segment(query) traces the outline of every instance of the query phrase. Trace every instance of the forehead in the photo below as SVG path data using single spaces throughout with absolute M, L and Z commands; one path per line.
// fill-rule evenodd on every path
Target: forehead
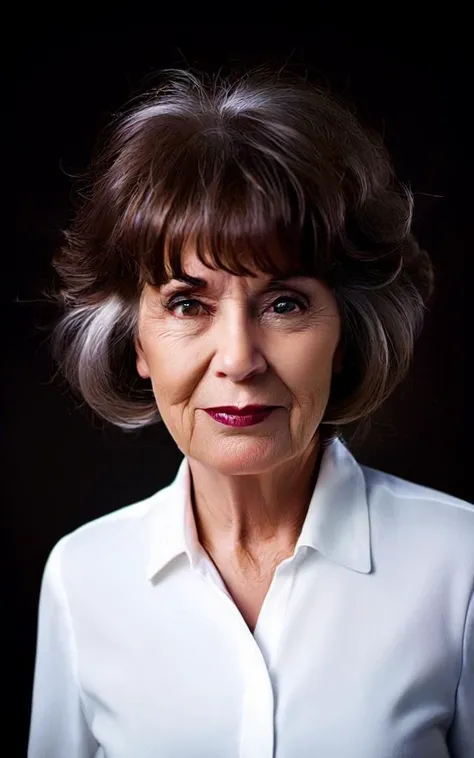
M 290 260 L 285 261 L 282 267 L 276 272 L 259 270 L 257 263 L 252 267 L 252 255 L 243 249 L 241 261 L 245 259 L 245 264 L 248 274 L 234 272 L 234 261 L 231 261 L 231 269 L 227 270 L 225 262 L 222 267 L 213 262 L 210 255 L 205 252 L 200 259 L 195 245 L 188 243 L 183 249 L 180 255 L 179 271 L 173 268 L 167 254 L 164 262 L 167 279 L 163 284 L 164 286 L 175 281 L 180 281 L 198 286 L 204 279 L 208 285 L 229 283 L 233 281 L 241 286 L 260 285 L 277 279 L 281 281 L 295 277 L 304 277 L 317 278 L 301 268 L 291 264 Z M 182 279 L 179 275 L 180 271 L 185 275 Z
M 242 282 L 256 280 L 266 281 L 272 278 L 270 274 L 255 270 L 254 275 L 250 277 L 238 276 L 212 264 L 208 256 L 205 256 L 205 262 L 200 260 L 194 247 L 187 247 L 183 252 L 181 259 L 182 268 L 186 275 L 197 278 L 204 279 L 210 283 L 217 282 L 230 281 L 234 279 Z

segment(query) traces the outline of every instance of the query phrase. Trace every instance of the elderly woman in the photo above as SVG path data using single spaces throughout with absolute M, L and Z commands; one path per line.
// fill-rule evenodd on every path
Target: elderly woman
M 167 71 L 155 92 L 120 119 L 94 166 L 93 181 L 55 261 L 65 311 L 57 327 L 54 344 L 67 378 L 97 414 L 127 430 L 162 420 L 184 457 L 173 483 L 150 497 L 90 522 L 62 538 L 49 553 L 42 582 L 28 758 L 473 758 L 474 749 L 474 508 L 461 500 L 357 463 L 342 435 L 348 424 L 365 422 L 406 374 L 432 285 L 431 262 L 411 236 L 412 196 L 396 182 L 381 140 L 363 130 L 349 111 L 321 90 L 287 76 L 258 72 L 236 79 L 208 78 L 183 71 Z

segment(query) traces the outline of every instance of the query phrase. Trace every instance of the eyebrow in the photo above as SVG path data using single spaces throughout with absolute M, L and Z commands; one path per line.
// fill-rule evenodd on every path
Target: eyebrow
M 209 285 L 208 281 L 204 278 L 192 276 L 184 273 L 180 276 L 174 277 L 166 283 L 167 285 L 172 283 L 173 281 L 182 283 L 187 285 L 195 290 L 205 290 Z M 299 277 L 308 276 L 308 274 L 306 274 L 301 271 L 295 271 L 291 273 L 283 276 L 273 277 L 267 284 L 267 286 L 273 286 L 284 283 L 291 279 Z

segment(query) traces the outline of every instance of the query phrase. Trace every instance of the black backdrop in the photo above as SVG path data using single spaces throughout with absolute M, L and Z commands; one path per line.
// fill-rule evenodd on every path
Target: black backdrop
M 468 466 L 466 373 L 464 363 L 473 322 L 467 307 L 467 263 L 472 241 L 468 194 L 472 183 L 469 166 L 467 104 L 471 73 L 462 39 L 462 19 L 452 28 L 441 19 L 414 27 L 412 21 L 395 32 L 389 10 L 382 24 L 332 24 L 315 21 L 299 25 L 164 25 L 151 20 L 143 24 L 43 23 L 34 21 L 14 33 L 14 170 L 13 183 L 16 208 L 12 245 L 3 251 L 2 302 L 3 309 L 2 412 L 4 551 L 7 560 L 4 586 L 15 616 L 7 616 L 18 697 L 13 700 L 16 717 L 14 754 L 24 755 L 27 734 L 35 647 L 37 602 L 41 575 L 48 552 L 60 536 L 91 519 L 139 499 L 171 481 L 181 456 L 163 426 L 127 434 L 89 419 L 55 382 L 47 344 L 47 329 L 54 314 L 41 298 L 41 289 L 51 281 L 49 259 L 71 212 L 71 175 L 83 170 L 92 152 L 99 131 L 157 68 L 189 65 L 210 71 L 237 63 L 284 65 L 325 83 L 356 106 L 361 121 L 383 132 L 400 178 L 409 183 L 416 197 L 416 228 L 422 244 L 430 251 L 437 269 L 437 289 L 417 348 L 411 374 L 378 415 L 370 436 L 354 450 L 362 462 L 472 501 L 474 490 Z

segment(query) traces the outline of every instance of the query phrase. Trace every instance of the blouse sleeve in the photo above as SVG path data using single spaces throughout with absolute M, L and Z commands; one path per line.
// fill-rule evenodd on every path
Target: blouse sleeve
M 474 758 L 474 591 L 471 596 L 467 611 L 463 644 L 463 652 L 462 667 L 456 695 L 456 703 L 454 717 L 448 735 L 448 745 L 451 758 Z
M 39 602 L 36 653 L 28 750 L 27 758 L 93 758 L 97 753 L 98 744 L 90 731 L 84 714 L 76 668 L 76 652 L 72 624 L 61 576 L 60 561 L 63 543 L 61 539 L 50 553 L 43 573 Z

